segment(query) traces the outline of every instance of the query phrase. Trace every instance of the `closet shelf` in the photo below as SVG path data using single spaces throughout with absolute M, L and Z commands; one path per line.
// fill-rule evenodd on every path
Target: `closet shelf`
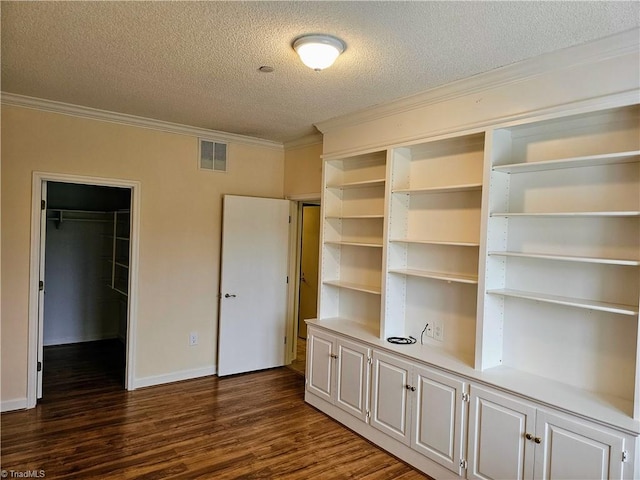
M 467 275 L 436 272 L 414 269 L 389 269 L 390 273 L 405 275 L 410 276 L 440 280 L 450 282 L 469 284 L 478 284 L 478 277 Z
M 468 184 L 433 187 L 418 188 L 396 189 L 392 190 L 392 193 L 405 194 L 418 194 L 441 193 L 450 193 L 472 191 L 477 191 L 482 189 L 482 183 L 475 183 L 473 184 Z
M 568 218 L 575 217 L 573 218 L 594 217 L 640 217 L 640 211 L 604 211 L 600 212 L 526 212 L 495 212 L 490 214 L 491 217 L 559 217 Z
M 610 165 L 628 163 L 634 163 L 640 161 L 640 150 L 630 151 L 570 158 L 535 162 L 510 164 L 506 165 L 497 165 L 493 167 L 494 171 L 513 174 L 543 171 L 560 169 Z
M 113 290 L 125 296 L 128 296 L 128 293 L 116 287 L 112 287 L 110 286 Z
M 425 240 L 414 239 L 404 238 L 398 238 L 396 239 L 390 239 L 390 243 L 401 243 L 414 244 L 437 245 L 451 246 L 470 247 L 479 247 L 479 243 L 469 242 L 447 241 Z
M 331 245 L 344 246 L 367 247 L 382 248 L 382 244 L 380 243 L 358 242 L 340 241 L 325 241 L 325 244 Z
M 364 285 L 350 282 L 346 282 L 337 280 L 325 280 L 323 284 L 356 291 L 378 295 L 382 294 L 381 293 L 381 288 L 376 286 Z
M 361 181 L 349 182 L 338 184 L 327 185 L 326 189 L 327 188 L 340 189 L 348 189 L 363 188 L 385 186 L 385 179 L 384 178 L 380 179 L 376 179 L 368 180 Z
M 491 294 L 537 301 L 585 309 L 595 310 L 623 315 L 634 316 L 638 315 L 638 306 L 603 302 L 585 299 L 550 295 L 542 293 L 505 289 L 495 289 L 493 290 L 488 290 L 486 294 Z
M 385 215 L 381 214 L 369 214 L 365 215 L 328 215 L 324 218 L 331 219 L 336 219 L 340 220 L 349 219 L 383 219 Z
M 509 251 L 502 252 L 496 251 L 490 251 L 487 255 L 494 256 L 517 257 L 522 258 L 541 259 L 563 261 L 589 263 L 629 266 L 640 266 L 640 260 L 603 258 L 596 257 L 573 256 L 550 254 L 517 252 Z
M 126 241 L 130 241 L 130 237 L 118 236 L 116 236 L 115 239 L 117 240 Z M 102 237 L 107 238 L 113 240 L 114 238 L 115 237 L 111 234 L 103 234 Z

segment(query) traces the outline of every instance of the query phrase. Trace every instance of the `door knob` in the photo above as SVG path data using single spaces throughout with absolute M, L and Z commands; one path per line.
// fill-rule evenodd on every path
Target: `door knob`
M 236 296 L 235 294 L 231 294 L 227 293 L 226 295 L 225 293 L 225 298 L 235 298 Z

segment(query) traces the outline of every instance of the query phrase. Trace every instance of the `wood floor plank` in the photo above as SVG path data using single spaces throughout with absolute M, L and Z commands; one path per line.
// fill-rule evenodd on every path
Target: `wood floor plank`
M 45 470 L 47 479 L 239 479 L 328 479 L 411 480 L 428 478 L 370 443 L 304 402 L 304 377 L 290 369 L 282 368 L 223 378 L 209 377 L 128 392 L 124 390 L 120 360 L 122 352 L 112 352 L 106 344 L 62 348 L 45 358 L 50 374 L 45 375 L 44 401 L 34 409 L 1 414 L 1 461 L 3 470 Z M 110 365 L 105 370 L 100 363 Z

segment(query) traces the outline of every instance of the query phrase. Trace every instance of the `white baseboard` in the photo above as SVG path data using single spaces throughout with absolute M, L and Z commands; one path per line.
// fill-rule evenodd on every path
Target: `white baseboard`
M 21 398 L 17 399 L 3 401 L 0 404 L 0 412 L 6 412 L 25 409 L 27 408 L 27 398 Z
M 65 337 L 50 339 L 45 339 L 43 346 L 53 346 L 87 342 L 102 340 L 114 339 L 118 337 L 118 334 L 115 332 L 110 332 L 108 333 L 99 333 L 82 335 L 82 336 Z
M 167 374 L 151 376 L 147 377 L 137 378 L 134 381 L 133 389 L 146 387 L 170 383 L 214 375 L 217 373 L 217 366 L 215 365 L 206 367 L 180 371 Z

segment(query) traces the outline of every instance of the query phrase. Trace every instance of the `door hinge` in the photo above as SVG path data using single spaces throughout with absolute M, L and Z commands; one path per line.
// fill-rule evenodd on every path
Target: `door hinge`
M 39 282 L 39 291 L 43 291 L 44 289 L 44 283 L 41 279 Z
M 289 284 L 289 276 L 287 276 L 286 279 L 286 283 Z
M 470 395 L 468 393 L 464 393 L 463 391 L 462 396 L 462 401 L 467 402 L 471 401 L 470 400 Z
M 46 202 L 45 200 L 41 200 L 41 210 L 45 210 L 46 208 Z
M 461 469 L 467 469 L 467 463 L 466 459 L 461 459 L 459 464 Z
M 628 460 L 629 454 L 628 456 L 628 451 L 624 450 L 623 452 L 622 450 L 622 462 L 627 462 Z
M 37 363 L 37 370 L 38 372 L 42 371 L 42 363 L 43 362 L 39 361 Z
M 284 343 L 286 346 L 287 342 L 287 338 L 285 335 L 284 339 Z
M 291 215 L 289 215 L 288 218 L 288 222 L 290 225 L 291 221 Z

